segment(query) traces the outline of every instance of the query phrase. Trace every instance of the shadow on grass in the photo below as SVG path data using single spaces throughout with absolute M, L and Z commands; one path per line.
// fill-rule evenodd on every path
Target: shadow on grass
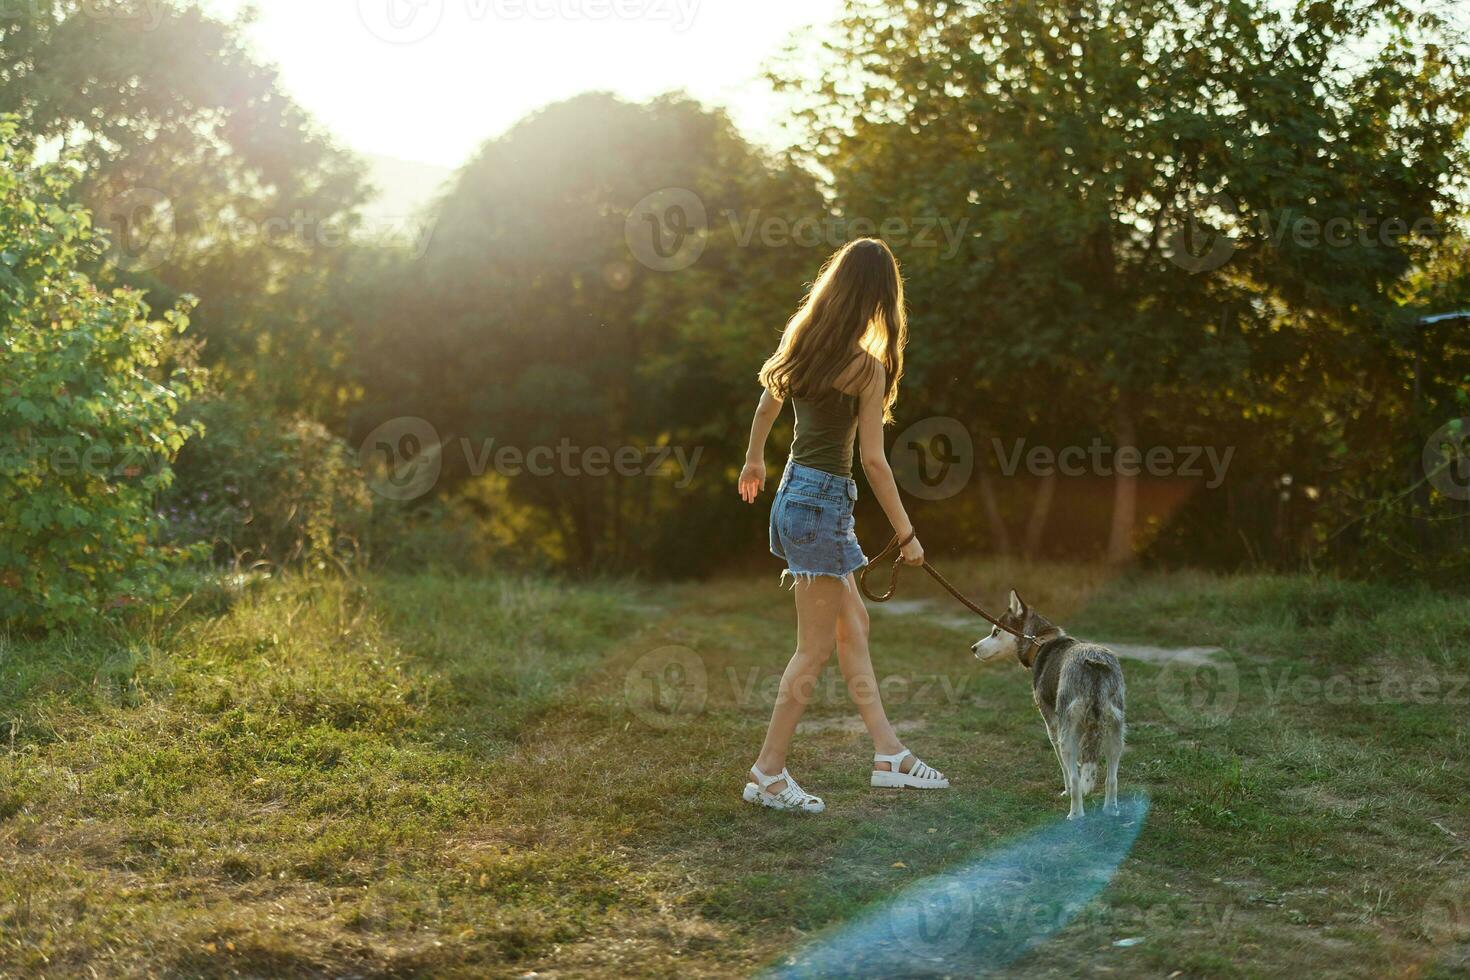
M 1111 880 L 1140 833 L 1150 806 L 1146 797 L 1132 796 L 1120 799 L 1121 816 L 1108 817 L 1095 810 L 1083 821 L 1071 822 L 1062 819 L 1020 837 L 953 870 L 916 883 L 889 900 L 834 929 L 765 974 L 772 980 L 802 980 L 820 977 L 884 977 L 976 976 L 1004 967 L 1067 925 Z

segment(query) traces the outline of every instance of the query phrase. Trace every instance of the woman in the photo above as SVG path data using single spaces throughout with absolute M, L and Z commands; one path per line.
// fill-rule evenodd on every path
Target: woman
M 845 681 L 875 746 L 872 786 L 941 789 L 950 785 L 943 775 L 920 761 L 901 744 L 883 708 L 868 649 L 869 620 L 852 574 L 868 562 L 857 543 L 852 513 L 858 490 L 851 476 L 854 439 L 860 439 L 864 475 L 897 534 L 907 541 L 900 556 L 908 564 L 922 564 L 923 551 L 899 496 L 884 450 L 883 429 L 897 396 L 907 335 L 902 282 L 896 259 L 882 241 L 861 238 L 846 245 L 830 258 L 759 375 L 764 390 L 754 416 L 745 466 L 738 481 L 741 498 L 752 504 L 765 485 L 764 447 L 773 423 L 788 398 L 793 404 L 796 422 L 790 457 L 771 509 L 770 550 L 789 564 L 781 579 L 792 575 L 798 619 L 798 648 L 784 671 L 765 741 L 744 791 L 744 800 L 776 809 L 818 813 L 826 807 L 821 799 L 805 792 L 785 769 L 790 742 L 820 674 L 835 646 Z

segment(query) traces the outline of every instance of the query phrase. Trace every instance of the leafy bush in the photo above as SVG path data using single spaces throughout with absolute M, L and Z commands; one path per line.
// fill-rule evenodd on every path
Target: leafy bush
M 172 480 L 171 461 L 195 428 L 177 420 L 180 404 L 196 390 L 202 374 L 188 365 L 166 370 L 189 320 L 181 307 L 154 321 L 140 295 L 128 290 L 104 293 L 78 268 L 99 258 L 102 243 L 92 231 L 90 214 L 65 200 L 73 178 L 66 164 L 38 166 L 19 147 L 13 122 L 0 119 L 0 616 L 25 626 L 50 626 L 86 618 L 104 610 L 153 601 L 167 591 L 166 571 L 177 550 L 159 545 L 152 502 Z
M 178 480 L 164 502 L 163 514 L 176 541 L 208 543 L 218 561 L 266 561 L 276 564 L 303 562 L 318 566 L 346 563 L 356 557 L 363 531 L 371 515 L 372 501 L 351 447 L 317 422 L 305 419 L 281 419 L 224 397 L 196 403 L 193 416 L 203 425 L 205 436 L 190 443 L 178 459 Z

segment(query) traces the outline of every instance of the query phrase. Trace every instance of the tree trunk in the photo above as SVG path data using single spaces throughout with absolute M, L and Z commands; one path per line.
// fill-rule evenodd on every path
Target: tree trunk
M 1053 470 L 1043 477 L 1034 500 L 1026 531 L 1024 543 L 1024 555 L 1029 558 L 1035 558 L 1040 556 L 1046 526 L 1051 508 L 1057 481 L 1057 473 Z
M 1007 527 L 1000 510 L 989 475 L 982 468 L 978 474 L 980 496 L 989 527 L 992 543 L 998 553 L 1008 555 L 1012 553 L 1011 544 Z
M 598 523 L 592 511 L 593 504 L 584 487 L 573 484 L 571 504 L 569 509 L 574 538 L 573 544 L 578 558 L 578 571 L 587 572 L 597 569 L 599 554 Z
M 1118 471 L 1118 456 L 1126 446 L 1136 450 L 1136 432 L 1133 418 L 1125 400 L 1120 400 L 1115 416 L 1114 487 L 1112 522 L 1107 554 L 1108 561 L 1113 564 L 1123 564 L 1133 559 L 1137 511 L 1137 474 L 1125 475 Z

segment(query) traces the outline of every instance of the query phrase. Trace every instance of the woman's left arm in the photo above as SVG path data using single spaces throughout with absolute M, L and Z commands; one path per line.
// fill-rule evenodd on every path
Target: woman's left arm
M 770 431 L 784 404 L 783 400 L 775 396 L 768 390 L 763 390 L 752 421 L 745 464 L 738 481 L 739 494 L 746 503 L 754 503 L 758 495 L 765 488 L 766 476 L 764 450 Z

